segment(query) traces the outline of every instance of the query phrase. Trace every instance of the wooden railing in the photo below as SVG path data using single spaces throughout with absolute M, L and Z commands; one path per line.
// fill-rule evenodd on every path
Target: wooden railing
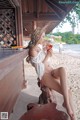
M 25 79 L 24 76 L 24 58 L 26 57 L 27 53 L 27 51 L 25 50 L 18 52 L 14 54 L 1 59 L 0 60 L 0 112 L 8 112 L 9 116 L 11 112 L 12 112 L 14 104 L 15 104 L 17 97 L 19 94 L 22 88 L 24 79 Z

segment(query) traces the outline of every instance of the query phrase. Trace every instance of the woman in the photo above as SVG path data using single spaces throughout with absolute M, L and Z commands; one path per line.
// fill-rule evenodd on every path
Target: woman
M 31 42 L 30 42 L 28 47 L 29 49 L 29 55 L 27 59 L 30 60 L 30 61 L 35 68 L 38 75 L 39 81 L 40 79 L 41 86 L 45 86 L 51 89 L 52 90 L 51 94 L 53 94 L 53 97 L 56 97 L 56 101 L 54 100 L 53 100 L 57 105 L 56 107 L 59 111 L 60 109 L 61 106 L 61 110 L 67 112 L 71 119 L 72 120 L 76 119 L 74 117 L 74 115 L 73 108 L 72 108 L 70 96 L 71 96 L 67 86 L 66 73 L 64 68 L 62 67 L 55 69 L 52 68 L 50 64 L 50 58 L 52 55 L 52 50 L 46 50 L 45 48 L 44 41 L 43 37 L 44 39 L 45 33 L 39 28 L 38 28 L 32 33 L 31 38 Z M 60 105 L 59 104 L 60 101 L 59 101 L 57 96 L 60 96 L 60 99 L 62 103 L 62 106 Z M 66 109 L 63 107 L 64 106 L 66 107 Z M 64 105 L 63 104 L 64 101 Z

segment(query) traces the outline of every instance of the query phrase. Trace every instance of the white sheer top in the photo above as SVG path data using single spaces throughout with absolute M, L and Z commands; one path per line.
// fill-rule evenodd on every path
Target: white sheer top
M 32 64 L 35 68 L 38 76 L 40 80 L 41 80 L 45 70 L 45 67 L 42 61 L 43 61 L 45 57 L 45 53 L 42 47 L 43 46 L 39 44 L 38 46 L 41 50 L 40 51 L 36 57 L 31 57 L 31 62 Z

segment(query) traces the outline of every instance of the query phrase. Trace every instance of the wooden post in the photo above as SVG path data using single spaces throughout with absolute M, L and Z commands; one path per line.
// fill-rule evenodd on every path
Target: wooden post
M 36 21 L 32 21 L 32 31 L 34 31 L 37 27 Z
M 36 21 L 33 21 L 33 25 L 34 31 L 37 27 Z
M 22 46 L 23 34 L 23 30 L 22 17 L 22 13 L 21 0 L 19 0 L 20 6 L 17 6 L 16 11 L 16 19 L 17 17 L 16 22 L 16 26 L 17 40 L 17 45 Z

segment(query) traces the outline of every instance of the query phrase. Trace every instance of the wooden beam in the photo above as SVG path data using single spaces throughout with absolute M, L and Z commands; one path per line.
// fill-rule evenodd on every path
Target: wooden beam
M 39 4 L 38 0 L 36 1 L 37 3 L 37 7 L 36 5 L 37 12 L 36 10 L 37 14 L 37 18 L 39 18 Z
M 52 4 L 50 0 L 45 0 L 48 5 L 52 10 L 53 8 L 53 10 L 60 20 L 62 20 L 62 16 L 58 11 L 54 5 Z
M 34 31 L 37 27 L 37 25 L 36 21 L 33 21 L 33 29 Z
M 48 20 L 57 21 L 55 20 L 59 21 L 59 18 L 54 14 L 48 14 L 50 13 L 45 14 L 41 14 L 40 12 L 39 17 L 40 18 L 36 18 L 35 15 L 35 13 L 27 13 L 25 14 L 24 12 L 23 16 L 23 20 L 25 21 L 29 20 L 34 21 L 34 20 L 37 21 L 41 20 L 39 21 L 44 20 L 42 21 L 46 20 L 46 21 Z
M 19 0 L 20 4 L 20 7 L 16 7 L 16 25 L 17 39 L 17 45 L 21 46 L 22 45 L 23 35 L 23 29 L 22 16 L 22 11 L 21 0 Z
M 17 7 L 18 6 L 19 8 L 20 5 L 19 0 L 9 0 L 9 1 L 12 5 L 13 7 Z
M 39 18 L 39 10 L 38 6 L 39 8 L 38 0 L 35 0 L 34 5 L 34 10 L 36 19 L 37 18 Z
M 37 27 L 37 22 L 35 21 L 31 21 L 32 25 L 32 33 Z
M 62 11 L 64 12 L 68 12 L 67 11 L 65 7 L 65 6 L 62 5 L 55 1 L 56 0 L 51 0 L 50 2 L 57 8 Z

